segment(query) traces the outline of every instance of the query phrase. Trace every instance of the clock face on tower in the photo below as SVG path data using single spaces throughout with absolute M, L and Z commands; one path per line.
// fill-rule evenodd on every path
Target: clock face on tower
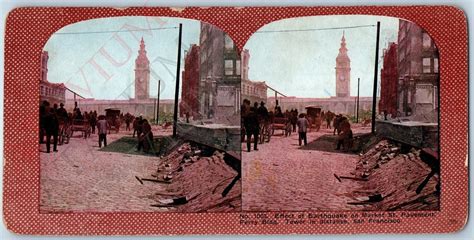
M 341 80 L 339 81 L 345 81 L 345 76 L 344 75 L 340 75 L 339 79 Z

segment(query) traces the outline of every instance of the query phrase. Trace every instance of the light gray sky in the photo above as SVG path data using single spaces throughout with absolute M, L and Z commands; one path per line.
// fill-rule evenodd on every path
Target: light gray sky
M 288 96 L 309 97 L 326 97 L 335 95 L 335 70 L 336 58 L 339 51 L 343 30 L 338 28 L 333 30 L 286 32 L 268 32 L 254 33 L 243 48 L 249 49 L 250 56 L 249 71 L 249 80 L 264 81 L 270 86 L 275 88 Z M 387 48 L 388 42 L 397 41 L 398 27 L 398 18 L 371 16 L 332 15 L 334 16 L 323 16 L 292 18 L 273 22 L 261 28 L 258 32 L 263 31 L 296 30 L 347 27 L 363 25 L 377 25 L 377 20 L 381 22 L 380 48 L 379 68 L 381 65 L 382 49 Z M 351 84 L 350 91 L 353 96 L 357 94 L 357 78 L 361 77 L 360 96 L 372 96 L 373 85 L 376 33 L 376 26 L 371 27 L 344 29 L 349 58 L 351 62 Z M 269 90 L 268 95 L 273 96 L 274 92 Z
M 70 88 L 87 98 L 106 99 L 127 99 L 134 96 L 134 66 L 142 36 L 146 45 L 147 55 L 150 62 L 151 73 L 150 80 L 150 96 L 157 97 L 157 80 L 161 78 L 161 99 L 174 99 L 178 35 L 178 24 L 183 22 L 182 57 L 191 44 L 199 44 L 200 22 L 195 20 L 161 17 L 116 17 L 114 18 L 103 18 L 85 21 L 69 25 L 61 29 L 56 33 L 91 32 L 105 31 L 107 33 L 68 34 L 53 34 L 43 49 L 49 52 L 48 73 L 48 81 L 56 83 L 64 83 Z M 145 29 L 168 28 L 159 30 L 145 31 L 126 31 L 130 30 Z M 120 32 L 107 32 L 109 31 L 122 31 Z
M 100 99 L 127 99 L 134 96 L 134 65 L 141 37 L 145 40 L 147 55 L 151 63 L 150 96 L 157 96 L 157 79 L 161 79 L 161 99 L 170 99 L 174 97 L 177 52 L 178 24 L 183 22 L 183 57 L 190 44 L 199 44 L 200 22 L 195 20 L 163 17 L 117 17 L 90 20 L 72 24 L 61 29 L 56 33 L 100 32 L 104 33 L 70 34 L 53 34 L 43 49 L 49 51 L 48 78 L 50 82 L 63 83 L 85 97 Z M 261 33 L 254 33 L 245 46 L 251 52 L 249 76 L 250 80 L 263 81 L 289 96 L 310 97 L 326 97 L 335 94 L 335 59 L 338 53 L 343 29 L 293 32 Z M 389 41 L 396 41 L 398 29 L 398 18 L 372 16 L 317 16 L 313 17 L 292 18 L 273 22 L 263 27 L 258 31 L 315 29 L 324 28 L 347 27 L 363 25 L 375 25 L 377 21 L 381 21 L 380 57 Z M 372 96 L 375 40 L 376 28 L 372 27 L 344 29 L 349 56 L 351 60 L 351 95 L 356 95 L 357 77 L 361 77 L 361 96 Z M 151 31 L 128 31 L 151 28 L 165 28 Z M 274 93 L 269 91 L 270 97 Z

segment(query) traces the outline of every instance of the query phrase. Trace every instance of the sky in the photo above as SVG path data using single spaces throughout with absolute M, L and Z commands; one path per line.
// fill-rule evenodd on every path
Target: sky
M 377 21 L 381 22 L 379 52 L 379 69 L 382 64 L 383 49 L 388 47 L 388 42 L 396 42 L 398 31 L 398 18 L 374 16 L 359 16 L 343 15 L 341 16 L 324 16 L 306 17 L 285 19 L 267 24 L 252 35 L 244 47 L 249 50 L 250 55 L 249 66 L 249 79 L 255 81 L 264 81 L 270 86 L 288 96 L 307 97 L 324 97 L 335 96 L 335 65 L 340 46 L 343 29 L 322 30 L 317 31 L 263 32 L 270 31 L 314 29 L 349 27 L 365 25 L 375 25 L 370 27 L 356 28 L 346 28 L 344 31 L 349 57 L 351 61 L 351 75 L 350 91 L 352 96 L 357 95 L 357 78 L 360 78 L 360 96 L 372 96 L 374 73 L 376 37 L 376 27 Z M 268 90 L 268 96 L 273 96 L 275 92 Z
M 65 83 L 67 87 L 86 98 L 105 99 L 128 99 L 134 97 L 134 74 L 135 60 L 138 55 L 140 40 L 143 36 L 145 43 L 151 71 L 150 80 L 150 97 L 157 97 L 157 79 L 161 79 L 161 99 L 170 99 L 174 98 L 178 40 L 178 24 L 183 23 L 182 48 L 182 59 L 184 55 L 184 51 L 189 49 L 190 44 L 199 44 L 200 21 L 185 19 L 161 17 L 126 17 L 102 18 L 75 23 L 64 27 L 51 36 L 44 48 L 49 53 L 48 70 L 48 81 L 56 83 Z
M 51 36 L 44 48 L 49 53 L 48 72 L 48 81 L 56 83 L 65 83 L 67 87 L 86 98 L 105 99 L 128 99 L 134 97 L 134 63 L 138 53 L 140 38 L 144 38 L 151 71 L 150 82 L 150 97 L 157 97 L 157 80 L 162 79 L 160 98 L 165 99 L 174 99 L 178 33 L 178 24 L 183 23 L 182 57 L 191 44 L 199 44 L 200 22 L 196 20 L 164 17 L 130 17 L 103 18 L 84 21 L 66 26 Z M 263 81 L 288 96 L 309 97 L 326 97 L 335 95 L 335 60 L 339 50 L 343 29 L 290 32 L 262 32 L 265 31 L 296 30 L 350 27 L 364 25 L 375 25 L 377 21 L 381 21 L 381 27 L 379 68 L 381 67 L 382 51 L 390 41 L 396 41 L 398 29 L 398 18 L 371 16 L 342 16 L 317 16 L 285 19 L 267 24 L 252 35 L 244 47 L 250 51 L 249 76 L 250 80 Z M 376 30 L 375 26 L 359 28 L 348 28 L 344 30 L 351 66 L 351 96 L 357 93 L 357 77 L 361 79 L 360 96 L 372 96 Z M 268 95 L 273 96 L 273 92 L 269 90 Z

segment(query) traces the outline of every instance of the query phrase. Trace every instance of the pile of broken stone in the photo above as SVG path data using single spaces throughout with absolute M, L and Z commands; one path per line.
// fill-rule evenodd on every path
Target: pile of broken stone
M 422 149 L 412 148 L 407 151 L 401 152 L 401 144 L 385 140 L 381 140 L 361 155 L 355 170 L 350 173 L 354 176 L 351 180 L 358 180 L 360 188 L 354 190 L 351 195 L 354 201 L 347 204 L 356 205 L 363 205 L 365 210 L 439 210 L 439 167 L 438 171 L 428 164 L 421 158 L 426 156 L 426 154 L 421 154 Z
M 162 158 L 157 170 L 150 179 L 139 178 L 142 182 L 148 180 L 156 182 L 163 186 L 163 190 L 157 191 L 152 198 L 156 203 L 152 204 L 151 207 L 162 208 L 170 211 L 183 212 L 219 212 L 240 211 L 241 207 L 241 181 L 240 176 L 237 171 L 227 164 L 224 160 L 224 153 L 210 148 L 202 149 L 197 145 L 185 142 L 170 152 L 167 156 Z

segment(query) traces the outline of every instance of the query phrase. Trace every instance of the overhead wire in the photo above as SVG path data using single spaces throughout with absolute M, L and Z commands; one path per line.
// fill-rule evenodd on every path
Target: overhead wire
M 75 32 L 59 32 L 53 33 L 56 35 L 65 35 L 84 34 L 92 34 L 109 33 L 128 32 L 147 31 L 165 30 L 170 29 L 176 29 L 179 27 L 168 27 L 166 28 L 156 28 L 140 29 L 136 29 L 118 30 L 100 31 L 93 31 Z
M 273 33 L 292 32 L 301 32 L 320 31 L 333 30 L 346 29 L 363 28 L 370 27 L 374 27 L 377 25 L 358 25 L 354 26 L 337 27 L 323 28 L 319 28 L 299 29 L 294 29 L 274 30 L 261 30 L 254 32 L 257 33 Z

